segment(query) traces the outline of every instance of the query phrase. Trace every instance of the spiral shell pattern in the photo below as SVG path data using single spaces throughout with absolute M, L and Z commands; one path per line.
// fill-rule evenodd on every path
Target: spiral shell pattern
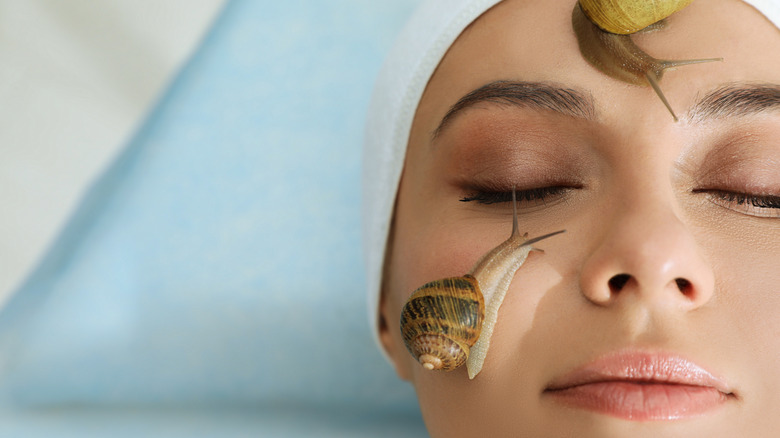
M 682 9 L 694 0 L 578 0 L 586 16 L 595 24 L 607 32 L 618 34 L 631 34 L 643 29 L 650 25 L 663 19 Z
M 485 314 L 485 301 L 474 276 L 467 275 L 462 277 L 447 278 L 427 283 L 415 291 L 404 306 L 401 316 L 401 329 L 406 347 L 419 362 L 427 369 L 453 370 L 465 363 L 470 349 L 478 339 Z

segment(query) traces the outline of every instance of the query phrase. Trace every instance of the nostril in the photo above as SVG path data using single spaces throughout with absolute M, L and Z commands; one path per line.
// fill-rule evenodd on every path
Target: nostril
M 677 278 L 676 277 L 675 282 L 679 290 L 682 294 L 686 296 L 690 296 L 692 293 L 692 286 L 691 282 L 683 278 Z
M 630 280 L 631 276 L 627 274 L 619 274 L 612 277 L 608 282 L 610 289 L 613 294 L 619 292 L 626 284 Z

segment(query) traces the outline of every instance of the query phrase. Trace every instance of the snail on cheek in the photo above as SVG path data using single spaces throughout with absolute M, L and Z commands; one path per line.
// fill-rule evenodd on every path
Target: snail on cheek
M 517 221 L 517 211 L 513 193 L 513 229 L 509 238 L 483 256 L 469 273 L 461 277 L 446 278 L 427 283 L 414 291 L 404 306 L 401 315 L 400 326 L 405 345 L 414 358 L 427 370 L 452 371 L 466 363 L 470 380 L 474 378 L 481 370 L 485 360 L 500 307 L 516 271 L 520 268 L 532 250 L 538 250 L 532 244 L 563 232 L 562 230 L 530 239 L 520 234 Z
M 638 85 L 650 85 L 677 122 L 677 117 L 661 89 L 659 84 L 665 71 L 679 66 L 724 60 L 721 58 L 715 58 L 680 60 L 669 60 L 657 59 L 647 54 L 632 41 L 631 34 L 644 31 L 660 30 L 664 27 L 666 18 L 690 4 L 693 0 L 579 0 L 572 13 L 572 24 L 581 53 L 588 62 L 604 74 L 627 83 Z

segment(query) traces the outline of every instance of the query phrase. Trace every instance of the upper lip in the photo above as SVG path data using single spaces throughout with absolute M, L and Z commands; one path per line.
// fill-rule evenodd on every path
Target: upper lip
M 689 360 L 674 354 L 636 351 L 623 351 L 603 356 L 555 379 L 546 387 L 545 391 L 555 391 L 593 383 L 608 382 L 630 382 L 696 386 L 713 388 L 727 395 L 734 395 L 732 389 L 726 381 L 700 366 Z

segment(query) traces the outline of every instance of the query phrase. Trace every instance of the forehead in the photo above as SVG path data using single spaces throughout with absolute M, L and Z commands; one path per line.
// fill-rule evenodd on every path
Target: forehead
M 672 119 L 650 88 L 626 84 L 599 73 L 581 57 L 571 25 L 571 13 L 576 3 L 571 0 L 553 0 L 542 2 L 506 0 L 487 12 L 470 26 L 449 50 L 430 81 L 418 108 L 411 140 L 428 138 L 452 105 L 469 92 L 495 80 L 508 80 L 556 83 L 588 91 L 593 95 L 597 111 L 606 121 L 616 123 L 633 123 L 650 118 Z M 635 42 L 650 55 L 663 59 L 679 59 L 723 57 L 724 62 L 687 66 L 666 73 L 661 85 L 666 95 L 679 113 L 683 113 L 703 94 L 725 83 L 738 82 L 759 82 L 780 83 L 780 31 L 749 5 L 735 0 L 709 0 L 695 2 L 669 19 L 667 27 L 661 31 L 633 35 Z

